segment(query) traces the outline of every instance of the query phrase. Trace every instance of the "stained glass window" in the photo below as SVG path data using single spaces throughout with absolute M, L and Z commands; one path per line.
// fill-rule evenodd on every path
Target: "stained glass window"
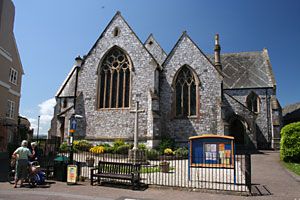
M 197 114 L 197 85 L 194 74 L 193 73 L 187 66 L 183 66 L 178 73 L 177 78 L 176 76 L 175 86 L 176 116 L 179 117 L 185 117 L 196 116 Z
M 128 58 L 122 50 L 116 47 L 110 50 L 103 60 L 100 70 L 99 77 L 99 108 L 125 108 L 129 107 L 130 90 L 130 86 L 131 72 L 130 63 Z

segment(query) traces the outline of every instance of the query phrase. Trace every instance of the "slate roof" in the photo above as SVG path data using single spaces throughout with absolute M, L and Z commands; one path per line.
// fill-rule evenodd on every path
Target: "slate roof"
M 230 89 L 251 88 L 255 88 L 276 87 L 276 83 L 274 77 L 270 63 L 268 54 L 266 49 L 262 50 L 264 51 L 248 52 L 237 53 L 225 54 L 221 54 L 221 63 L 223 68 L 222 72 L 224 76 L 224 89 Z M 207 57 L 214 63 L 214 55 L 208 55 Z
M 283 111 L 282 113 L 283 117 L 287 116 L 292 113 L 298 110 L 300 110 L 300 102 L 297 103 L 284 106 Z

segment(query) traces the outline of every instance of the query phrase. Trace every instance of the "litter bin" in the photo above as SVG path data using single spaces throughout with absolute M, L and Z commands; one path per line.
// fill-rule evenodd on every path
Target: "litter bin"
M 81 172 L 82 162 L 76 162 L 77 168 L 77 176 L 78 178 L 81 174 Z
M 56 180 L 66 182 L 67 180 L 67 167 L 69 160 L 69 158 L 64 156 L 60 156 L 54 159 L 54 176 Z

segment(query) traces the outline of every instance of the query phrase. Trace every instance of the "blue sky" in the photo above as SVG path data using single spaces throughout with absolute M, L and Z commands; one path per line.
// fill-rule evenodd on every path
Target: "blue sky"
M 205 54 L 213 54 L 214 42 L 214 34 L 219 33 L 222 53 L 228 53 L 254 51 L 260 51 L 264 48 L 268 49 L 271 63 L 277 84 L 277 96 L 282 107 L 289 104 L 300 102 L 300 83 L 299 79 L 300 69 L 298 58 L 300 58 L 300 11 L 300 0 L 280 0 L 276 1 L 266 0 L 213 0 L 153 0 L 149 1 L 136 0 L 19 0 L 13 0 L 15 7 L 15 20 L 14 31 L 21 59 L 25 73 L 22 84 L 20 114 L 30 119 L 32 125 L 36 130 L 38 115 L 41 115 L 40 134 L 47 134 L 49 127 L 49 123 L 53 114 L 54 96 L 75 62 L 74 60 L 77 55 L 83 55 L 87 54 L 117 11 L 119 11 L 143 43 L 151 32 L 168 54 L 184 30 Z

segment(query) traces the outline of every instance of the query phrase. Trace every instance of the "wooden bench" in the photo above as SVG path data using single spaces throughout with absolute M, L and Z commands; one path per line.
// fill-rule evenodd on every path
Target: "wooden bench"
M 97 181 L 99 185 L 101 182 L 101 178 L 116 179 L 127 180 L 131 181 L 132 189 L 134 189 L 134 186 L 136 182 L 139 189 L 140 185 L 140 171 L 141 167 L 140 164 L 125 163 L 111 162 L 99 161 L 98 164 L 98 168 L 92 168 L 91 171 L 91 175 L 90 184 L 93 185 L 93 183 Z M 96 179 L 98 180 L 94 180 L 94 177 L 98 178 Z M 98 171 L 95 173 L 96 169 Z

